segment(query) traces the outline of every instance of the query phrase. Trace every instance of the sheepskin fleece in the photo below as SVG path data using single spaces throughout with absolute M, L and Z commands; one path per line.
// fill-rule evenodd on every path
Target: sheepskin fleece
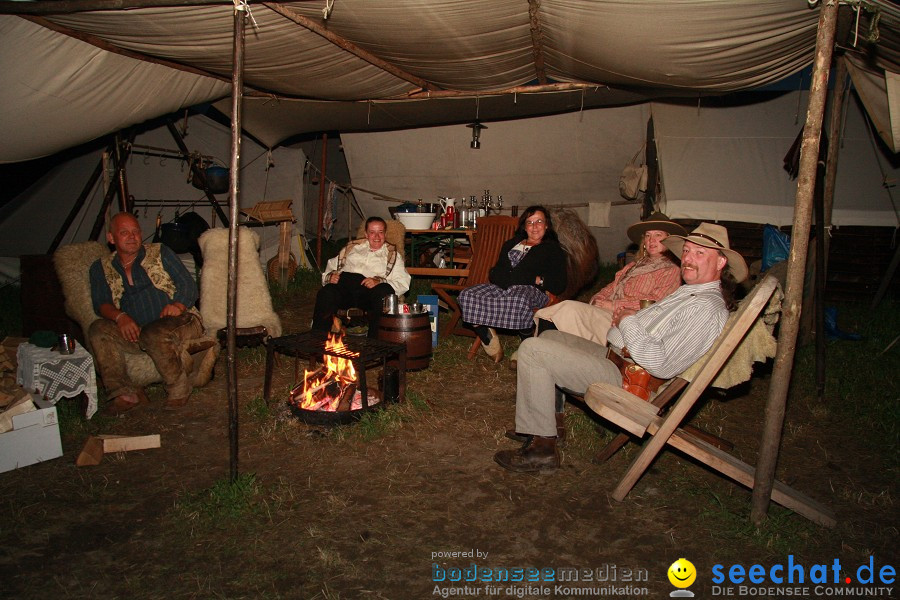
M 780 285 L 778 285 L 760 317 L 756 319 L 745 337 L 736 348 L 715 379 L 710 385 L 717 388 L 727 389 L 750 379 L 754 362 L 763 362 L 775 356 L 777 349 L 777 343 L 772 333 L 780 315 L 783 293 Z M 692 381 L 712 353 L 712 349 L 680 376 L 687 381 Z M 737 310 L 730 315 L 725 327 L 729 327 L 736 318 Z
M 86 333 L 93 322 L 101 317 L 94 312 L 90 289 L 89 268 L 93 262 L 110 254 L 106 246 L 96 241 L 89 241 L 62 246 L 53 255 L 54 264 L 65 298 L 65 312 L 80 325 L 85 336 L 87 350 L 92 351 Z M 126 359 L 127 373 L 136 386 L 144 386 L 163 380 L 148 354 L 127 354 Z
M 558 208 L 550 210 L 553 225 L 559 239 L 560 244 L 567 254 L 567 271 L 568 281 L 566 290 L 559 296 L 560 300 L 574 298 L 584 286 L 593 281 L 599 266 L 599 252 L 595 238 L 588 228 L 575 211 L 571 209 Z
M 279 337 L 282 331 L 280 319 L 273 309 L 267 282 L 264 276 L 259 256 L 259 235 L 248 227 L 238 227 L 238 248 L 236 318 L 236 327 L 241 328 L 264 325 L 271 337 Z M 200 310 L 207 332 L 211 334 L 226 326 L 227 285 L 228 277 L 228 244 L 229 230 L 225 228 L 208 229 L 198 240 L 204 260 L 201 276 L 201 295 Z

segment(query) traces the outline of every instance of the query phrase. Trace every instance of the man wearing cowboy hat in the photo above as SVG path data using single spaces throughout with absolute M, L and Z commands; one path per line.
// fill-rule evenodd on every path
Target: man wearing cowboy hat
M 583 394 L 592 382 L 606 382 L 618 386 L 623 384 L 623 373 L 630 364 L 622 357 L 629 357 L 638 370 L 647 372 L 651 378 L 668 379 L 681 373 L 708 351 L 721 332 L 734 305 L 733 287 L 747 276 L 748 268 L 741 255 L 730 249 L 727 230 L 719 225 L 702 223 L 687 236 L 671 235 L 662 242 L 681 260 L 681 276 L 684 284 L 667 297 L 643 310 L 624 309 L 617 312 L 607 338 L 610 352 L 607 359 L 607 348 L 583 338 L 559 331 L 546 331 L 538 337 L 525 340 L 520 347 L 517 375 L 516 432 L 528 436 L 522 448 L 497 452 L 494 460 L 506 469 L 523 472 L 557 469 L 560 463 L 557 441 L 556 409 L 557 387 Z

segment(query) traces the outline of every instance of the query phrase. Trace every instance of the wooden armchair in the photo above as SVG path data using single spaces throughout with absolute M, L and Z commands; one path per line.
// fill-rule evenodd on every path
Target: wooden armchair
M 548 293 L 549 299 L 548 306 L 575 296 L 596 274 L 599 254 L 595 238 L 576 212 L 570 209 L 558 208 L 550 211 L 559 240 L 566 254 L 568 281 L 566 289 L 559 295 Z M 462 289 L 469 286 L 487 282 L 488 272 L 496 262 L 502 243 L 512 237 L 518 224 L 518 217 L 486 217 L 479 220 L 475 238 L 473 257 L 469 267 L 469 276 L 457 283 L 463 287 L 444 284 L 433 286 L 439 295 L 444 299 L 454 312 L 445 334 L 454 333 L 473 336 L 474 332 L 467 328 L 457 326 L 460 316 L 458 306 L 449 304 L 448 294 L 442 294 L 438 286 L 448 289 Z M 472 360 L 483 342 L 476 336 L 467 354 L 468 359 Z M 502 230 L 499 234 L 495 231 L 500 222 L 492 219 L 502 219 Z M 489 245 L 484 250 L 480 249 L 480 244 Z M 482 263 L 487 252 L 487 265 Z M 480 237 L 486 238 L 479 242 Z
M 470 359 L 477 351 L 480 340 L 471 329 L 464 327 L 461 322 L 461 310 L 457 301 L 457 296 L 460 291 L 471 286 L 488 282 L 488 273 L 496 262 L 503 243 L 514 236 L 519 218 L 510 216 L 488 216 L 479 219 L 473 243 L 472 255 L 468 268 L 468 276 L 459 279 L 456 283 L 433 283 L 432 288 L 441 300 L 445 302 L 450 312 L 450 319 L 443 333 L 444 337 L 453 334 L 475 337 L 475 342 L 469 352 Z

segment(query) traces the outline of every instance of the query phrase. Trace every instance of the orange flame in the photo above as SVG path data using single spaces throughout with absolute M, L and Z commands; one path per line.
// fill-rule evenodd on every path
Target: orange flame
M 357 375 L 351 359 L 325 354 L 324 359 L 325 372 L 317 377 L 310 377 L 315 373 L 304 370 L 304 382 L 301 396 L 300 408 L 307 410 L 315 410 L 336 411 L 340 398 L 340 391 L 333 397 L 323 394 L 320 400 L 315 400 L 314 394 L 331 382 L 336 382 L 341 390 L 347 385 L 356 381 Z M 343 341 L 343 337 L 336 334 L 330 334 L 325 345 L 326 351 L 338 352 L 358 358 L 358 353 L 348 352 Z

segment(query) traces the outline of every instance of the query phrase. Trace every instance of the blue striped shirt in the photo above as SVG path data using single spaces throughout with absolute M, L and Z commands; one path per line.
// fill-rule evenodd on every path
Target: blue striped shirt
M 189 308 L 195 304 L 199 296 L 196 282 L 175 254 L 167 246 L 161 245 L 161 256 L 163 267 L 171 277 L 176 289 L 174 296 L 171 300 L 165 293 L 155 287 L 144 269 L 140 265 L 146 253 L 142 246 L 132 266 L 132 278 L 134 285 L 129 284 L 127 277 L 118 257 L 114 258 L 112 262 L 114 269 L 121 275 L 124 285 L 124 291 L 119 308 L 128 314 L 141 328 L 159 318 L 164 307 L 173 302 L 177 301 Z M 100 260 L 93 262 L 90 268 L 91 295 L 95 312 L 99 313 L 101 304 L 113 304 L 112 292 L 106 280 Z
M 719 279 L 705 284 L 683 285 L 670 295 L 651 306 L 621 320 L 618 326 L 610 329 L 607 336 L 608 345 L 619 352 L 626 347 L 634 361 L 656 377 L 667 379 L 681 374 L 708 351 L 721 333 L 729 315 L 722 293 Z

